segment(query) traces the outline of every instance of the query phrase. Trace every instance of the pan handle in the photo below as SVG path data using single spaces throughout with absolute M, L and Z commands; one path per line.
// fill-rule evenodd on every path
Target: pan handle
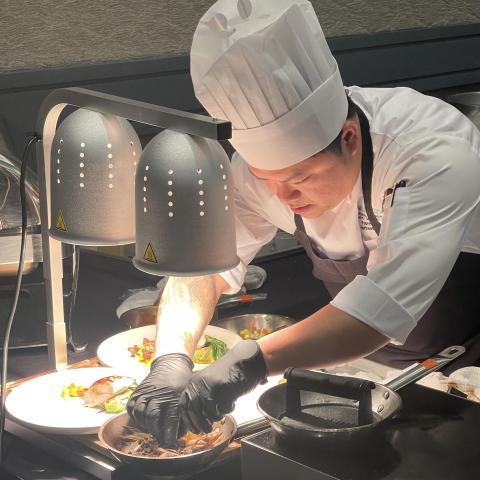
M 284 377 L 287 381 L 287 390 L 292 389 L 316 392 L 333 396 L 355 400 L 359 400 L 365 392 L 369 392 L 375 388 L 375 383 L 368 380 L 336 375 L 290 367 L 284 372 Z
M 386 384 L 385 387 L 390 389 L 396 391 L 424 377 L 430 373 L 438 370 L 461 355 L 465 352 L 465 347 L 461 346 L 452 346 L 445 349 L 439 353 L 431 357 L 412 367 Z

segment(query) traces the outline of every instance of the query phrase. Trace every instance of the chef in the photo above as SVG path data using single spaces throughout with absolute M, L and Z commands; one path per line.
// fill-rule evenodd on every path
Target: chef
M 157 326 L 156 354 L 150 373 L 130 398 L 127 412 L 142 426 L 156 435 L 162 445 L 172 445 L 182 430 L 209 431 L 213 422 L 232 410 L 236 399 L 265 380 L 267 375 L 281 372 L 287 367 L 321 367 L 348 362 L 363 356 L 400 368 L 453 344 L 462 344 L 480 331 L 475 280 L 480 270 L 480 136 L 474 125 L 450 105 L 407 88 L 345 88 L 312 6 L 306 0 L 219 0 L 202 16 L 194 35 L 191 53 L 191 74 L 196 95 L 211 116 L 231 121 L 233 128 L 231 143 L 236 151 L 232 159 L 235 190 L 238 266 L 232 270 L 211 276 L 169 279 L 162 297 L 162 307 Z M 323 281 L 331 296 L 331 302 L 297 324 L 257 340 L 242 341 L 216 363 L 193 375 L 191 356 L 221 294 L 235 292 L 241 287 L 247 266 L 259 249 L 273 238 L 278 228 L 295 235 L 312 261 L 314 276 Z

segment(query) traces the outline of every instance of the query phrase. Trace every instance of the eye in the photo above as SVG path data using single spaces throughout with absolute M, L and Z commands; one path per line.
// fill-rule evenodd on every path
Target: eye
M 311 176 L 311 175 L 308 176 L 303 178 L 299 180 L 292 182 L 292 184 L 297 185 L 301 184 L 308 180 Z

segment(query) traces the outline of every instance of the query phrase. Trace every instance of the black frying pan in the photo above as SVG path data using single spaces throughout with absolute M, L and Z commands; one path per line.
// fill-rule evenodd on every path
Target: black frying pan
M 261 395 L 257 403 L 258 408 L 268 421 L 276 434 L 282 439 L 290 441 L 309 442 L 322 439 L 346 440 L 369 432 L 391 417 L 401 408 L 402 402 L 397 390 L 439 369 L 465 352 L 465 348 L 461 346 L 453 346 L 426 360 L 404 373 L 385 385 L 366 380 L 298 369 L 290 368 L 285 373 L 286 383 L 271 388 Z

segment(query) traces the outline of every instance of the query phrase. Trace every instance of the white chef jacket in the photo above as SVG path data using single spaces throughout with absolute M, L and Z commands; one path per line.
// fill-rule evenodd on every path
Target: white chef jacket
M 362 109 L 369 121 L 374 158 L 371 199 L 374 212 L 382 226 L 378 238 L 371 225 L 365 210 L 360 176 L 353 190 L 339 205 L 316 218 L 304 220 L 306 232 L 320 250 L 332 259 L 356 259 L 370 250 L 366 276 L 358 276 L 338 293 L 331 304 L 365 323 L 397 343 L 403 343 L 439 293 L 451 270 L 460 251 L 480 253 L 480 133 L 468 119 L 447 103 L 406 88 L 362 88 L 354 86 L 347 89 L 353 101 Z M 272 240 L 278 228 L 293 234 L 295 227 L 293 212 L 250 173 L 245 162 L 237 153 L 231 159 L 235 188 L 237 247 L 240 264 L 232 270 L 221 274 L 234 292 L 241 288 L 247 266 L 262 246 Z M 404 179 L 408 186 L 396 189 L 392 207 L 390 195 L 384 198 L 385 191 Z

